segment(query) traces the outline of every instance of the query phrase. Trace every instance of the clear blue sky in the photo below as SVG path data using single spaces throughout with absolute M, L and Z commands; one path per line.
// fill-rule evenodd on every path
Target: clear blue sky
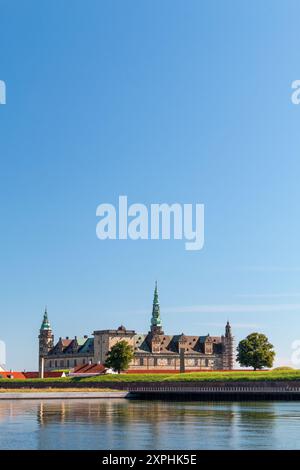
M 291 103 L 291 82 L 300 78 L 299 42 L 299 1 L 139 1 L 77 1 L 0 0 L 0 78 L 7 84 L 7 104 L 0 107 L 0 311 L 1 319 L 0 338 L 7 343 L 7 366 L 16 369 L 37 369 L 37 337 L 45 303 L 56 337 L 89 334 L 95 329 L 115 328 L 121 324 L 139 331 L 148 331 L 154 283 L 158 279 L 164 328 L 167 333 L 221 334 L 227 318 L 231 320 L 237 341 L 250 332 L 258 330 L 267 334 L 277 350 L 278 363 L 285 364 L 290 361 L 292 340 L 300 339 L 300 216 L 300 107 Z M 128 194 L 129 202 L 152 203 L 205 203 L 205 248 L 198 252 L 185 251 L 183 241 L 101 241 L 96 238 L 96 206 L 103 202 L 116 203 L 120 194 Z

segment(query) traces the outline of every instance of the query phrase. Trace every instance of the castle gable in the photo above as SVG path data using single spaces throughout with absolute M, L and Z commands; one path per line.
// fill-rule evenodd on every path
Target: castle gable
M 135 352 L 137 352 L 150 353 L 151 351 L 149 345 L 147 341 L 147 336 L 149 335 L 141 334 L 136 334 L 134 337 L 135 344 L 134 346 Z
M 64 353 L 67 348 L 69 347 L 72 342 L 73 341 L 68 338 L 60 338 L 59 340 L 49 352 L 49 354 L 60 354 Z
M 173 336 L 167 335 L 161 335 L 159 336 L 160 342 L 160 353 L 169 353 L 176 352 L 174 349 L 174 347 Z

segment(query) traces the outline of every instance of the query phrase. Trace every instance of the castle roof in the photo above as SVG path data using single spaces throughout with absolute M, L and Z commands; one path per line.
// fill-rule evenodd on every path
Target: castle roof
M 86 338 L 84 342 L 80 348 L 80 353 L 86 353 L 90 354 L 91 352 L 93 355 L 94 351 L 94 338 Z
M 94 355 L 94 338 L 84 337 L 75 337 L 74 339 L 66 338 L 60 338 L 59 340 L 49 352 L 49 355 L 66 354 L 85 354 Z
M 204 353 L 204 345 L 207 340 L 211 341 L 213 345 L 213 353 L 219 353 L 222 349 L 222 338 L 215 336 L 195 336 L 180 334 L 182 335 L 155 335 L 154 337 L 150 334 L 146 335 L 138 334 L 135 337 L 135 353 L 151 353 L 151 343 L 154 338 L 156 343 L 160 343 L 160 353 L 166 354 L 173 353 L 179 354 L 179 344 L 184 344 L 185 348 L 186 354 Z

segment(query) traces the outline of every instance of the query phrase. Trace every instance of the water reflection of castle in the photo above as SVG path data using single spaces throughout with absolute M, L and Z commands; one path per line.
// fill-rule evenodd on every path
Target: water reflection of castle
M 281 437 L 287 446 L 286 421 L 282 421 L 282 415 L 294 417 L 297 412 L 293 403 L 267 402 L 258 402 L 251 404 L 244 402 L 209 403 L 191 401 L 133 400 L 117 399 L 23 400 L 0 400 L 0 418 L 1 426 L 0 445 L 1 449 L 116 449 L 147 448 L 151 449 L 180 448 L 241 448 L 245 446 L 249 448 L 268 448 L 282 445 Z M 289 429 L 295 429 L 294 421 Z M 296 446 L 296 435 L 294 445 Z

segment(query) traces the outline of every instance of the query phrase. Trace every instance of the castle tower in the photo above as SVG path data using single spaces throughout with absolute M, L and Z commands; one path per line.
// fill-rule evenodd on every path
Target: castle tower
M 39 334 L 39 376 L 43 378 L 44 374 L 44 359 L 47 355 L 52 347 L 54 346 L 54 335 L 53 337 L 51 326 L 48 318 L 47 309 L 45 310 L 42 323 Z
M 223 369 L 230 370 L 232 370 L 234 366 L 234 337 L 233 337 L 230 323 L 227 320 L 227 323 L 225 327 L 225 336 L 222 336 L 223 350 Z
M 157 281 L 156 280 L 155 286 L 153 304 L 151 322 L 151 326 L 150 331 L 153 335 L 164 334 L 162 330 L 162 323 L 160 315 L 160 307 L 158 295 Z

